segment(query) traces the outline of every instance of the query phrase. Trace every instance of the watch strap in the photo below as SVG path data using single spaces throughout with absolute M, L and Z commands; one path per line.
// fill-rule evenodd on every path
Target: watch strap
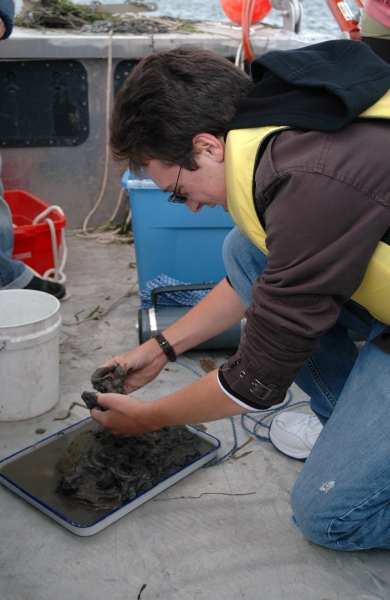
M 171 345 L 168 341 L 161 333 L 158 333 L 151 336 L 154 337 L 162 350 L 167 357 L 170 362 L 175 362 L 177 358 L 176 355 L 175 351 Z

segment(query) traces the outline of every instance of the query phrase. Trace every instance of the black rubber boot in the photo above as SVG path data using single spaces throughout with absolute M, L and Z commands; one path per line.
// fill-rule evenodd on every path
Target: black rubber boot
M 44 292 L 52 295 L 59 299 L 63 298 L 66 294 L 66 290 L 64 286 L 58 282 L 54 282 L 50 280 L 45 280 L 34 275 L 28 285 L 26 285 L 24 289 L 34 290 Z

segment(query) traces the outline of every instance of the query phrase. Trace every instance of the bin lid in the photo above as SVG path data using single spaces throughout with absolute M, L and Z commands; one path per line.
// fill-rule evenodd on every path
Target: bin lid
M 157 185 L 149 178 L 146 175 L 140 178 L 135 175 L 128 170 L 122 175 L 121 183 L 122 187 L 125 191 L 135 189 L 159 189 Z

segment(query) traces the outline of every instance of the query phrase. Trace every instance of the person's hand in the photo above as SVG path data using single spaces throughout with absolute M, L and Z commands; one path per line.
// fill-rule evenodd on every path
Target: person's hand
M 91 417 L 96 421 L 116 435 L 135 436 L 160 428 L 148 421 L 147 417 L 148 413 L 149 403 L 138 400 L 130 396 L 125 396 L 121 394 L 108 393 L 104 394 L 97 394 L 98 400 L 98 404 L 109 409 L 103 412 L 97 409 L 92 409 L 91 413 Z
M 159 429 L 163 427 L 213 421 L 247 412 L 249 408 L 239 405 L 225 394 L 219 385 L 217 369 L 193 382 L 189 385 L 166 396 L 152 401 L 141 401 L 130 396 L 112 393 L 97 394 L 98 405 L 107 409 L 103 412 L 97 409 L 91 409 L 91 417 L 115 434 L 121 434 L 125 436 L 134 436 Z
M 168 361 L 166 357 L 155 340 L 151 339 L 140 346 L 134 349 L 114 357 L 100 367 L 105 367 L 119 364 L 123 367 L 127 374 L 124 384 L 125 393 L 128 394 L 142 387 L 151 381 L 157 376 Z
M 4 23 L 2 19 L 0 17 L 0 39 L 2 39 L 6 32 L 6 28 Z

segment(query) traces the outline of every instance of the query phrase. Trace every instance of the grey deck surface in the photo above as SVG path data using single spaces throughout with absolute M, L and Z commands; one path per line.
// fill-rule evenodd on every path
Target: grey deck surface
M 146 584 L 140 600 L 346 600 L 390 599 L 390 554 L 386 551 L 366 551 L 358 553 L 345 553 L 328 550 L 309 543 L 290 522 L 289 494 L 303 463 L 282 456 L 271 444 L 254 439 L 235 456 L 212 468 L 200 469 L 96 535 L 84 538 L 74 535 L 4 487 L 0 485 L 0 600 L 136 600 L 142 585 Z M 138 298 L 127 299 L 109 313 L 104 321 L 91 321 L 78 326 L 61 328 L 72 336 L 61 335 L 60 401 L 50 412 L 31 420 L 0 424 L 0 459 L 84 418 L 89 412 L 76 406 L 67 420 L 53 421 L 75 401 L 80 401 L 80 392 L 90 388 L 89 377 L 94 369 L 113 355 L 138 344 L 136 329 Z M 74 322 L 76 312 L 82 319 L 98 306 L 106 307 L 132 287 L 136 280 L 136 270 L 128 266 L 135 261 L 133 246 L 101 245 L 91 240 L 83 241 L 70 232 L 67 236 L 69 254 L 66 269 L 68 290 L 72 297 L 60 305 L 64 322 Z M 134 395 L 148 402 L 194 381 L 197 375 L 175 363 L 151 384 Z M 233 445 L 230 420 L 207 423 L 207 431 L 221 439 L 223 453 Z M 220 365 L 227 353 L 221 353 L 201 353 Z M 248 438 L 236 417 L 239 445 Z M 294 401 L 305 397 L 297 388 L 293 388 Z M 183 362 L 200 370 L 196 362 L 184 357 Z M 38 428 L 47 429 L 44 435 L 36 434 Z

